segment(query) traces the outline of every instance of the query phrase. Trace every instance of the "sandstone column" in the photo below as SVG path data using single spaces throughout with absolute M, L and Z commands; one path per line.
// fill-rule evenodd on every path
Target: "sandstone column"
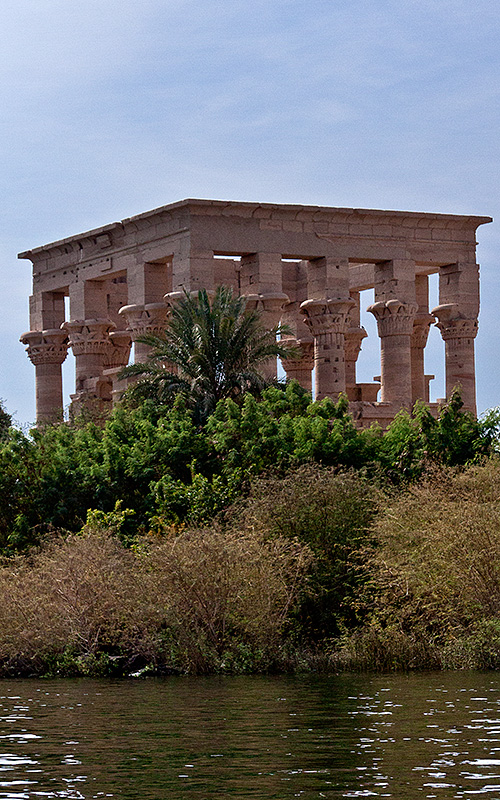
M 315 399 L 320 400 L 329 397 L 336 400 L 340 394 L 346 392 L 345 352 L 345 334 L 347 330 L 347 322 L 348 314 L 352 306 L 352 300 L 336 300 L 332 299 L 320 300 L 310 299 L 301 304 L 301 308 L 306 318 L 305 320 L 310 329 L 314 339 Z
M 349 313 L 347 321 L 347 328 L 345 338 L 346 387 L 354 387 L 356 384 L 356 363 L 360 352 L 363 339 L 367 337 L 367 333 L 364 327 L 360 326 L 360 293 L 357 291 L 351 291 L 350 296 L 353 301 L 353 306 Z
M 112 389 L 110 380 L 102 376 L 109 357 L 109 352 L 112 347 L 109 334 L 114 329 L 114 325 L 110 320 L 100 319 L 88 319 L 86 320 L 73 320 L 63 323 L 62 328 L 67 332 L 69 343 L 75 357 L 76 367 L 75 393 L 72 397 L 72 411 L 78 413 L 85 406 L 100 412 L 104 411 L 110 407 Z
M 106 357 L 112 347 L 109 336 L 110 332 L 117 327 L 110 317 L 110 308 L 112 289 L 112 280 L 107 276 L 101 279 L 78 280 L 69 286 L 70 309 L 70 320 L 63 323 L 62 328 L 67 332 L 70 346 L 75 356 L 75 393 L 72 397 L 71 411 L 76 414 L 85 406 L 92 412 L 101 413 L 110 407 L 111 401 L 112 381 L 102 374 L 107 363 Z
M 407 259 L 396 259 L 375 264 L 375 302 L 367 310 L 376 317 L 379 337 L 381 341 L 381 401 L 394 404 L 396 411 L 403 407 L 411 409 L 412 405 L 411 338 L 414 319 L 418 308 L 415 293 L 415 263 Z
M 412 407 L 411 352 L 410 338 L 413 330 L 413 323 L 417 308 L 416 303 L 404 303 L 395 299 L 385 301 L 380 301 L 375 303 L 367 309 L 376 317 L 379 336 L 381 340 L 381 401 L 394 404 L 398 409 L 405 407 L 409 409 Z
M 479 301 L 479 266 L 472 259 L 474 253 L 470 253 L 469 260 L 459 261 L 439 268 L 439 291 L 440 305 L 431 312 L 438 318 L 437 326 L 440 330 L 445 344 L 446 378 L 446 392 L 448 399 L 455 387 L 460 387 L 464 408 L 474 414 L 476 413 L 475 370 L 474 343 L 478 327 Z
M 268 331 L 279 325 L 285 304 L 289 302 L 289 297 L 282 290 L 282 272 L 283 268 L 281 254 L 271 253 L 252 253 L 241 256 L 240 269 L 241 294 L 247 298 L 247 309 L 257 309 L 261 314 L 262 324 Z M 262 372 L 269 381 L 277 378 L 277 359 L 273 359 L 268 363 L 262 366 Z
M 307 285 L 308 261 L 302 260 L 294 262 L 283 263 L 283 292 L 288 295 L 290 302 L 285 304 L 281 321 L 291 331 L 282 337 L 284 341 L 290 343 L 298 353 L 294 358 L 282 359 L 282 365 L 288 380 L 296 380 L 307 392 L 312 393 L 312 370 L 314 366 L 314 340 L 308 327 L 304 321 L 304 316 L 300 309 L 300 304 L 307 299 Z
M 67 336 L 61 332 L 60 327 L 65 318 L 65 296 L 63 290 L 35 292 L 30 298 L 30 331 L 21 337 L 21 342 L 27 345 L 27 353 L 35 368 L 37 423 L 49 422 L 62 419 L 63 400 L 62 395 L 62 377 L 61 366 L 67 355 Z
M 172 290 L 172 259 L 167 257 L 156 261 L 142 261 L 139 256 L 136 262 L 127 269 L 128 295 L 128 303 L 120 308 L 118 313 L 131 337 L 134 344 L 134 363 L 146 363 L 151 348 L 147 345 L 137 340 L 142 337 L 148 335 L 160 335 L 164 332 L 168 315 L 168 309 L 163 300 L 165 293 Z
M 474 342 L 478 329 L 478 318 L 466 318 L 460 310 L 458 304 L 443 304 L 435 308 L 432 313 L 438 318 L 437 326 L 440 330 L 445 344 L 446 379 L 446 395 L 448 399 L 455 388 L 460 388 L 464 409 L 476 415 L 475 366 Z
M 289 358 L 281 360 L 288 380 L 296 380 L 307 392 L 311 393 L 312 389 L 312 370 L 314 366 L 314 345 L 313 341 L 301 340 L 287 337 L 286 341 L 298 348 L 301 354 L 299 358 Z
M 412 386 L 412 405 L 419 400 L 429 403 L 429 393 L 428 380 L 425 375 L 424 360 L 424 352 L 428 337 L 430 325 L 436 320 L 428 309 L 428 275 L 417 275 L 415 279 L 417 310 L 414 320 L 411 338 L 411 364 Z
M 109 337 L 110 345 L 105 354 L 103 369 L 103 378 L 107 381 L 111 381 L 111 387 L 112 401 L 113 405 L 121 399 L 123 393 L 127 387 L 126 380 L 120 380 L 118 376 L 123 368 L 128 364 L 132 342 L 130 332 L 119 330 L 110 332 Z
M 348 325 L 348 316 L 355 304 L 349 294 L 349 264 L 347 259 L 325 257 L 308 261 L 308 270 L 307 283 L 308 299 L 300 304 L 300 309 L 314 340 L 315 399 L 320 400 L 329 397 L 336 400 L 340 393 L 346 393 L 345 337 Z
M 414 320 L 411 337 L 411 364 L 412 386 L 412 403 L 413 405 L 419 400 L 429 403 L 429 378 L 434 376 L 425 376 L 424 359 L 424 353 L 429 333 L 430 326 L 434 321 L 435 318 L 431 314 L 421 315 L 417 315 Z
M 27 346 L 26 351 L 36 370 L 36 398 L 37 424 L 56 422 L 63 419 L 62 371 L 61 367 L 67 355 L 67 334 L 59 329 L 52 329 L 43 331 L 30 331 L 21 336 L 20 341 Z

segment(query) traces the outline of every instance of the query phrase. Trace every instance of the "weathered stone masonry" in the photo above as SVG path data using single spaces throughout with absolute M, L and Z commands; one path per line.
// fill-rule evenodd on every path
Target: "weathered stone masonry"
M 61 418 L 63 405 L 61 368 L 69 347 L 75 355 L 76 379 L 72 402 L 77 409 L 88 402 L 106 410 L 122 389 L 116 377 L 129 358 L 131 343 L 135 342 L 135 360 L 144 360 L 148 349 L 136 340 L 145 333 L 161 331 L 180 292 L 227 285 L 247 298 L 248 307 L 261 309 L 264 322 L 270 328 L 282 320 L 291 327 L 301 356 L 283 363 L 288 378 L 294 378 L 310 390 L 313 366 L 316 398 L 335 397 L 346 392 L 355 418 L 364 426 L 377 419 L 385 426 L 400 408 L 410 408 L 417 399 L 429 400 L 428 379 L 424 372 L 424 352 L 430 325 L 435 322 L 445 343 L 446 393 L 459 384 L 466 409 L 476 412 L 474 348 L 479 308 L 479 272 L 475 254 L 477 226 L 491 221 L 490 217 L 465 216 L 305 206 L 195 200 L 186 200 L 19 254 L 33 263 L 33 294 L 30 300 L 30 331 L 20 337 L 36 370 L 37 421 L 41 423 Z M 356 383 L 356 363 L 366 331 L 360 326 L 359 295 L 364 289 L 374 289 L 375 300 L 368 310 L 376 317 L 381 346 L 380 383 Z M 439 306 L 428 309 L 428 275 L 439 272 Z M 267 366 L 268 376 L 276 375 L 276 364 Z M 69 295 L 69 319 L 65 319 L 65 299 Z

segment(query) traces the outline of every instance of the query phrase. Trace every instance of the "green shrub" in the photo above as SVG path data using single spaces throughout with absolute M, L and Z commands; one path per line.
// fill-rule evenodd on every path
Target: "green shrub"
M 337 635 L 346 626 L 352 626 L 359 621 L 361 593 L 367 577 L 363 561 L 359 556 L 360 550 L 371 538 L 370 527 L 378 508 L 380 491 L 359 472 L 336 472 L 332 469 L 306 465 L 282 478 L 269 477 L 254 484 L 248 501 L 239 512 L 238 520 L 246 529 L 258 531 L 268 537 L 279 536 L 306 543 L 315 555 L 306 592 L 296 613 L 296 631 L 308 639 L 319 640 Z

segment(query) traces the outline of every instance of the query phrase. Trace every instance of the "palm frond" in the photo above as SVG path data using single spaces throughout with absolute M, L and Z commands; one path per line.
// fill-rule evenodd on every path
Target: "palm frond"
M 151 348 L 147 363 L 130 365 L 121 371 L 121 377 L 140 378 L 128 392 L 136 397 L 149 395 L 168 399 L 183 391 L 205 415 L 214 409 L 217 402 L 224 397 L 240 395 L 246 391 L 259 392 L 267 383 L 259 369 L 271 359 L 278 357 L 285 358 L 296 353 L 287 341 L 279 338 L 290 331 L 282 325 L 267 331 L 263 326 L 259 312 L 246 310 L 244 297 L 236 296 L 229 287 L 218 287 L 212 300 L 204 288 L 195 295 L 186 293 L 174 306 L 168 323 L 162 335 L 146 335 L 137 340 Z M 178 374 L 170 372 L 172 365 Z

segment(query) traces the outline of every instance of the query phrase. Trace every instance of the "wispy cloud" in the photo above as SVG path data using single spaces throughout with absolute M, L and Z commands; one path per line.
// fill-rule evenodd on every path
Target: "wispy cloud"
M 0 10 L 0 177 L 3 201 L 0 252 L 4 284 L 9 287 L 9 306 L 4 317 L 0 361 L 0 393 L 27 418 L 32 418 L 32 388 L 12 379 L 11 363 L 24 358 L 16 337 L 27 325 L 25 294 L 29 291 L 29 266 L 16 264 L 16 251 L 187 196 L 490 213 L 498 209 L 499 152 L 498 147 L 500 65 L 499 60 L 500 6 L 488 0 L 330 0 L 144 0 L 3 0 Z M 484 275 L 496 274 L 495 232 L 479 233 L 488 246 Z M 480 392 L 482 405 L 493 404 L 492 368 Z M 484 309 L 500 301 L 500 291 L 492 280 Z M 484 363 L 495 356 L 479 336 L 478 348 L 485 347 Z

